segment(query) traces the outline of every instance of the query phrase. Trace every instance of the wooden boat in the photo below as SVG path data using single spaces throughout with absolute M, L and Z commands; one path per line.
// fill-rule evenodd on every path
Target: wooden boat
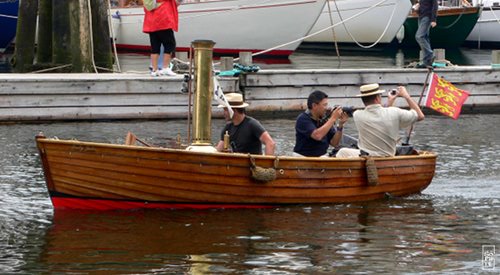
M 128 134 L 124 145 L 52 139 L 39 135 L 36 140 L 40 154 L 49 193 L 55 208 L 93 208 L 100 209 L 154 207 L 251 207 L 276 204 L 331 203 L 378 199 L 388 195 L 399 196 L 418 193 L 429 185 L 435 172 L 436 155 L 424 152 L 414 155 L 385 158 L 307 158 L 284 156 L 269 156 L 219 152 L 211 146 L 211 116 L 212 94 L 214 90 L 212 58 L 213 41 L 199 40 L 194 43 L 196 66 L 196 91 L 193 101 L 193 143 L 186 149 L 180 148 L 162 148 L 135 146 L 137 139 L 133 134 Z M 229 141 L 225 139 L 225 145 L 229 147 Z
M 10 44 L 14 40 L 16 32 L 17 24 L 17 18 L 19 6 L 19 0 L 9 0 L 11 1 L 4 0 L 0 0 L 0 25 L 2 29 L 0 36 L 0 53 L 3 53 Z
M 405 21 L 408 13 L 411 8 L 411 2 L 403 0 L 389 0 L 385 1 L 375 0 L 338 0 L 336 1 L 328 1 L 316 23 L 311 31 L 313 33 L 324 29 L 332 25 L 330 19 L 332 18 L 333 24 L 337 24 L 343 20 L 347 22 L 334 28 L 335 32 L 335 40 L 339 43 L 390 43 L 393 39 Z M 334 43 L 333 36 L 331 29 L 329 29 L 304 40 L 305 43 Z
M 476 24 L 481 13 L 481 7 L 440 7 L 438 11 L 437 22 L 437 26 L 431 29 L 430 35 L 431 41 L 432 48 L 446 48 L 457 47 L 464 43 L 465 40 Z M 418 27 L 418 15 L 413 11 L 408 17 L 403 25 L 404 29 L 404 37 L 400 43 L 401 46 L 406 47 L 419 47 L 414 37 Z
M 276 204 L 323 203 L 338 203 L 380 199 L 387 195 L 402 196 L 418 193 L 430 184 L 435 173 L 436 155 L 428 152 L 421 152 L 417 155 L 400 156 L 374 159 L 378 175 L 377 185 L 368 185 L 366 160 L 362 158 L 343 159 L 333 158 L 302 158 L 286 156 L 268 156 L 225 153 L 208 153 L 187 151 L 183 149 L 161 148 L 52 139 L 39 136 L 36 140 L 42 161 L 46 182 L 54 208 L 113 209 L 119 208 L 206 207 L 259 207 Z M 276 178 L 265 183 L 252 178 L 251 159 L 254 159 L 256 166 L 276 171 Z
M 323 8 L 326 0 L 283 0 L 271 1 L 237 0 L 227 1 L 212 0 L 185 3 L 179 6 L 179 32 L 176 33 L 177 51 L 188 51 L 192 41 L 200 38 L 209 39 L 217 42 L 214 52 L 221 54 L 236 54 L 241 51 L 257 52 L 268 49 L 297 40 L 292 43 L 270 51 L 265 55 L 289 56 L 299 45 L 302 40 L 298 40 L 307 34 L 315 23 Z M 143 7 L 133 8 L 112 8 L 114 30 L 117 47 L 122 49 L 137 50 L 149 50 L 150 44 L 148 35 L 142 32 L 144 12 Z
M 500 6 L 498 1 L 495 5 L 484 6 L 480 17 L 476 25 L 472 31 L 467 38 L 466 41 L 470 43 L 470 41 L 479 46 L 484 45 L 492 46 L 496 46 L 500 45 Z

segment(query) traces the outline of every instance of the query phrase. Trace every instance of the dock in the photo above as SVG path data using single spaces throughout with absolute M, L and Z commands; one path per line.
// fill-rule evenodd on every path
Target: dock
M 118 74 L 0 74 L 0 122 L 78 120 L 145 119 L 186 118 L 188 110 L 188 97 L 184 76 L 152 78 L 149 74 L 127 73 Z M 362 101 L 356 96 L 360 85 L 368 83 L 379 83 L 383 89 L 391 89 L 404 84 L 414 99 L 418 100 L 428 70 L 420 69 L 394 69 L 332 69 L 310 70 L 261 70 L 256 73 L 241 74 L 239 78 L 222 76 L 219 80 L 224 92 L 241 91 L 250 105 L 247 111 L 275 115 L 281 112 L 297 112 L 305 109 L 308 93 L 318 89 L 328 93 L 331 105 L 362 107 Z M 500 70 L 487 66 L 461 66 L 438 69 L 434 71 L 461 89 L 469 91 L 471 95 L 464 105 L 463 113 L 476 112 L 500 113 Z M 221 116 L 221 111 L 213 108 L 214 115 Z M 397 102 L 404 103 L 400 98 Z

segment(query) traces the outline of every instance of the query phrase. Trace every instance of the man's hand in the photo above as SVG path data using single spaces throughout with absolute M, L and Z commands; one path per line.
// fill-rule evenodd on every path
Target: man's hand
M 433 28 L 437 26 L 437 23 L 435 22 L 431 22 L 430 26 Z

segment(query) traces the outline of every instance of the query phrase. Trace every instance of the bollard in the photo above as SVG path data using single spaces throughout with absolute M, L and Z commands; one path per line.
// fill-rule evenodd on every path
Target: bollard
M 220 60 L 221 65 L 220 70 L 223 71 L 229 71 L 233 69 L 234 58 L 232 57 L 221 57 Z
M 253 64 L 252 55 L 252 53 L 250 52 L 240 52 L 239 55 L 239 62 L 240 64 L 245 66 L 249 66 Z
M 446 62 L 445 53 L 445 49 L 434 49 L 433 51 L 434 53 L 436 63 L 437 62 Z
M 175 52 L 175 57 L 180 60 L 185 62 L 189 61 L 188 54 L 188 52 Z
M 491 64 L 492 68 L 496 69 L 500 69 L 500 50 L 493 50 L 492 53 L 492 60 Z

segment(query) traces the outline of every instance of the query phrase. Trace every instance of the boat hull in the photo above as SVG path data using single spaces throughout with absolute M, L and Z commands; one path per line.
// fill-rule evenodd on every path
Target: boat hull
M 351 159 L 279 157 L 263 156 L 253 156 L 257 166 L 265 168 L 275 168 L 277 179 L 267 182 L 259 182 L 252 178 L 250 168 L 250 157 L 244 154 L 204 153 L 175 149 L 158 148 L 36 138 L 41 157 L 48 189 L 55 208 L 89 208 L 104 209 L 127 208 L 196 207 L 251 207 L 281 204 L 316 203 L 338 203 L 379 199 L 387 195 L 402 196 L 420 192 L 431 183 L 435 171 L 436 155 L 429 153 L 421 155 L 403 156 L 375 159 L 378 174 L 378 184 L 374 186 L 368 185 L 365 160 L 360 158 Z
M 0 25 L 2 29 L 0 36 L 0 53 L 3 53 L 6 49 L 11 43 L 15 37 L 17 24 L 17 18 L 19 6 L 19 1 L 12 1 L 0 2 Z
M 495 7 L 492 6 L 488 7 L 484 7 L 480 17 L 476 25 L 472 31 L 469 35 L 466 40 L 470 42 L 476 42 L 480 43 L 496 45 L 500 45 L 500 6 Z
M 235 1 L 214 1 L 183 4 L 179 6 L 179 32 L 176 33 L 177 51 L 188 51 L 193 40 L 208 39 L 216 42 L 213 53 L 222 54 L 235 54 L 241 51 L 259 52 L 302 38 L 308 33 L 317 19 L 324 5 L 325 0 L 283 0 L 258 2 L 251 0 L 239 0 Z M 119 16 L 114 16 L 113 23 L 117 47 L 122 49 L 141 50 L 149 50 L 150 44 L 148 35 L 142 32 L 144 12 L 143 8 L 120 8 L 110 10 L 115 15 L 118 11 Z M 265 54 L 288 56 L 297 48 L 301 40 L 292 43 L 273 50 Z
M 353 43 L 357 42 L 362 43 L 390 43 L 396 35 L 399 30 L 406 19 L 407 15 L 411 8 L 411 2 L 403 0 L 389 0 L 373 8 L 370 7 L 381 1 L 365 0 L 341 0 L 339 1 L 328 1 L 316 23 L 311 31 L 311 34 L 324 29 L 331 25 L 330 16 L 333 20 L 333 25 L 342 22 L 341 18 L 345 21 L 345 25 L 340 25 L 334 28 L 335 34 L 335 40 L 339 43 Z M 322 43 L 333 43 L 334 39 L 331 29 L 327 30 L 308 38 L 303 42 Z M 366 12 L 362 11 L 369 10 Z
M 457 47 L 464 43 L 465 40 L 476 24 L 481 12 L 481 8 L 477 7 L 465 7 L 461 8 L 452 8 L 442 9 L 438 10 L 437 27 L 431 28 L 430 35 L 431 44 L 433 48 L 446 48 Z M 418 28 L 418 15 L 414 12 L 409 15 L 404 24 L 404 37 L 400 45 L 404 47 L 419 47 L 415 39 L 415 35 Z

